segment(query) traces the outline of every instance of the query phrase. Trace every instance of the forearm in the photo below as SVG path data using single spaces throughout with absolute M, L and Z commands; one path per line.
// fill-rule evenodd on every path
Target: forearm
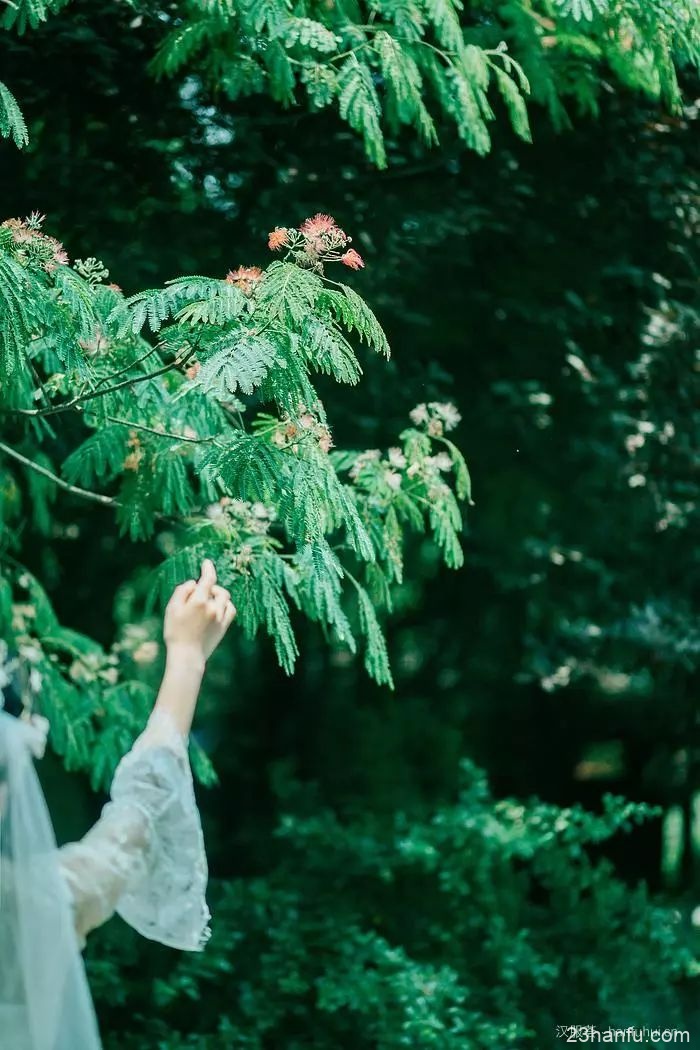
M 120 899 L 129 886 L 137 882 L 145 873 L 146 855 L 149 838 L 149 819 L 138 806 L 119 806 L 109 803 L 103 810 L 101 818 L 81 840 L 64 845 L 59 851 L 59 866 L 71 896 L 75 929 L 82 949 L 86 937 L 92 930 L 106 922 L 114 913 Z
M 205 660 L 200 648 L 195 646 L 175 645 L 168 648 L 165 669 L 154 710 L 167 712 L 173 720 L 179 732 L 185 737 L 189 734 L 205 668 Z

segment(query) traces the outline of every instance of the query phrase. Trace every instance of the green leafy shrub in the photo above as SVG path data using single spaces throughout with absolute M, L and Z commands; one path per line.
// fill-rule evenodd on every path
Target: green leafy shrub
M 138 1023 L 131 1027 L 123 1011 L 113 1008 L 114 1036 L 108 1047 L 287 1048 L 394 1050 L 406 1047 L 456 1049 L 556 1047 L 556 1024 L 594 1023 L 601 1028 L 678 1017 L 671 982 L 691 968 L 690 955 L 680 946 L 672 914 L 650 902 L 643 884 L 631 891 L 615 877 L 610 862 L 593 860 L 590 849 L 651 816 L 654 809 L 607 795 L 600 814 L 533 801 L 493 800 L 481 771 L 463 761 L 459 796 L 421 818 L 401 813 L 386 821 L 370 815 L 342 818 L 280 773 L 278 787 L 283 815 L 277 831 L 278 858 L 266 875 L 222 884 L 214 888 L 214 932 L 206 954 L 187 957 L 155 978 L 147 989 L 128 986 L 125 998 L 131 1011 L 138 1002 Z M 95 965 L 93 984 L 109 1010 L 115 962 Z M 113 945 L 122 975 L 135 974 L 130 937 Z

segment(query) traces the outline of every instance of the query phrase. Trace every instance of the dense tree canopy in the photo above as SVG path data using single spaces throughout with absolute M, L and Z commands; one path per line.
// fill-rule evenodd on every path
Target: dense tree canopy
M 529 0 L 463 5 L 460 0 L 373 0 L 367 3 L 266 0 L 239 4 L 226 0 L 164 5 L 130 2 L 129 32 L 138 34 L 144 26 L 155 27 L 155 50 L 150 65 L 155 75 L 186 77 L 183 86 L 190 95 L 199 85 L 228 101 L 265 94 L 284 106 L 306 104 L 313 113 L 330 107 L 361 136 L 368 158 L 381 168 L 387 164 L 385 130 L 394 135 L 405 125 L 428 146 L 439 143 L 438 125 L 449 121 L 467 146 L 481 154 L 489 152 L 494 93 L 502 101 L 517 135 L 529 139 L 526 99 L 530 94 L 546 106 L 557 126 L 568 123 L 568 102 L 579 111 L 595 112 L 609 78 L 678 109 L 682 105 L 677 69 L 700 60 L 700 17 L 693 0 L 680 0 L 672 6 L 659 0 L 546 0 L 534 5 Z M 63 8 L 63 0 L 20 0 L 7 6 L 3 28 L 23 34 Z M 0 95 L 0 132 L 23 146 L 27 141 L 27 128 L 16 100 L 4 83 Z
M 202 958 L 145 949 L 115 924 L 95 936 L 87 954 L 107 1045 L 118 1047 L 541 1047 L 557 1045 L 556 1023 L 697 1025 L 689 911 L 697 902 L 697 846 L 691 817 L 698 787 L 697 480 L 697 81 L 698 13 L 695 5 L 569 0 L 538 3 L 211 4 L 100 6 L 7 7 L 0 131 L 25 139 L 9 90 L 28 119 L 28 146 L 4 142 L 0 179 L 12 221 L 2 227 L 2 622 L 38 673 L 56 751 L 100 788 L 145 716 L 160 666 L 158 610 L 147 597 L 187 573 L 201 550 L 215 555 L 236 595 L 244 627 L 215 662 L 193 745 L 212 868 L 213 941 Z M 81 834 L 96 802 L 56 765 L 46 772 L 63 835 Z M 352 251 L 363 257 L 364 270 L 322 258 Z M 338 224 L 300 230 L 305 218 L 330 212 Z M 276 227 L 280 256 L 265 244 Z

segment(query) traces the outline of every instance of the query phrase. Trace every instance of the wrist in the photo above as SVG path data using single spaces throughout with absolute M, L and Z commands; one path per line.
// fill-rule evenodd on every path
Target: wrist
M 195 672 L 201 675 L 205 674 L 206 658 L 201 646 L 195 643 L 179 642 L 173 642 L 166 645 L 166 669 L 175 669 L 180 672 L 185 670 L 191 673 Z

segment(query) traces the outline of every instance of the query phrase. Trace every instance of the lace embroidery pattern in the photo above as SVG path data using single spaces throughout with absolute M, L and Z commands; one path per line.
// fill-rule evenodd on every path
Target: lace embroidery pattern
M 121 761 L 115 773 L 110 800 L 97 823 L 82 840 L 61 849 L 61 864 L 72 895 L 77 931 L 81 938 L 116 912 L 143 936 L 182 950 L 200 951 L 210 937 L 210 915 L 205 898 L 208 872 L 200 819 L 196 804 L 186 742 L 166 713 L 156 711 L 129 753 Z

